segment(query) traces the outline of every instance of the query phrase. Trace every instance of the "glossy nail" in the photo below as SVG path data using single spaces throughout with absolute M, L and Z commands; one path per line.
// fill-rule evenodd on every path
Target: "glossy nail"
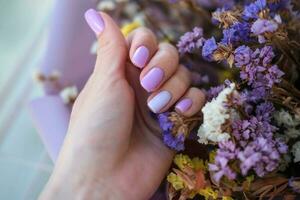
M 192 100 L 190 98 L 186 98 L 182 100 L 178 103 L 177 104 L 175 107 L 175 109 L 176 109 L 182 113 L 186 112 L 192 105 Z
M 101 34 L 104 29 L 105 25 L 104 24 L 103 18 L 101 16 L 97 11 L 93 9 L 90 9 L 85 12 L 85 18 L 87 22 L 90 27 L 97 35 Z
M 165 91 L 163 91 L 159 93 L 148 102 L 148 106 L 154 113 L 158 113 L 161 110 L 168 104 L 172 97 L 170 93 L 171 92 Z
M 154 67 L 142 78 L 141 83 L 142 87 L 149 92 L 153 91 L 161 82 L 162 81 L 164 76 L 164 72 L 161 68 L 157 67 Z
M 144 46 L 139 46 L 141 47 L 137 48 L 132 58 L 132 63 L 139 68 L 141 68 L 145 67 L 145 65 L 149 57 L 149 50 Z

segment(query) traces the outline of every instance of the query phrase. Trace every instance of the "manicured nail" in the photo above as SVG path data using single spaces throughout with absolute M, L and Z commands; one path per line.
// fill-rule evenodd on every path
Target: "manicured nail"
M 157 113 L 168 104 L 172 97 L 170 93 L 171 92 L 165 91 L 163 91 L 159 93 L 148 102 L 148 107 L 155 113 Z
M 192 104 L 192 100 L 188 98 L 186 98 L 182 100 L 178 103 L 177 104 L 175 107 L 175 109 L 176 109 L 183 113 L 187 111 L 191 106 Z
M 104 30 L 104 26 L 105 28 L 104 22 L 101 16 L 97 11 L 93 9 L 90 9 L 85 12 L 85 18 L 88 24 L 93 31 L 98 35 Z
M 132 58 L 132 63 L 136 66 L 140 68 L 143 68 L 145 65 L 148 59 L 149 55 L 149 50 L 144 46 L 139 46 L 141 47 L 137 48 Z
M 161 82 L 164 76 L 164 72 L 161 68 L 157 67 L 154 67 L 142 78 L 141 83 L 142 87 L 149 92 L 153 91 Z

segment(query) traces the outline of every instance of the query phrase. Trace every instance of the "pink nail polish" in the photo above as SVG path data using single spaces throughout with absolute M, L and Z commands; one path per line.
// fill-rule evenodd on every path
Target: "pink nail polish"
M 176 109 L 183 113 L 187 111 L 191 106 L 192 104 L 192 100 L 188 98 L 182 100 L 175 106 L 175 110 Z
M 153 91 L 161 82 L 162 81 L 164 76 L 164 72 L 161 68 L 157 67 L 154 67 L 142 78 L 141 83 L 142 87 L 149 92 Z
M 139 46 L 141 47 L 137 48 L 132 58 L 132 63 L 136 66 L 140 68 L 146 67 L 145 66 L 145 65 L 148 59 L 149 55 L 149 50 L 144 46 Z
M 168 104 L 172 97 L 171 93 L 167 91 L 162 91 L 159 93 L 148 102 L 148 106 L 154 113 L 158 113 L 161 110 Z
M 101 16 L 97 11 L 93 9 L 90 9 L 85 12 L 85 18 L 87 22 L 90 27 L 97 35 L 101 34 L 105 27 L 104 22 Z

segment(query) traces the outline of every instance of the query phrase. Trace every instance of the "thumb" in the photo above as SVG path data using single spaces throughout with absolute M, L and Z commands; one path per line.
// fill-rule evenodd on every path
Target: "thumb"
M 124 37 L 119 28 L 115 23 L 111 17 L 106 14 L 102 12 L 98 12 L 93 9 L 89 9 L 85 14 L 85 18 L 87 22 L 90 27 L 95 33 L 98 39 L 98 44 L 97 59 L 95 69 L 95 73 L 101 73 L 110 76 L 110 75 L 114 76 L 118 74 L 124 76 L 125 76 L 125 64 L 128 54 L 127 46 Z

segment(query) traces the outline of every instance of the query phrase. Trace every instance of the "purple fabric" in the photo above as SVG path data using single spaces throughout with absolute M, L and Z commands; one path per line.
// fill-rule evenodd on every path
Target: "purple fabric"
M 41 73 L 47 76 L 57 70 L 60 74 L 60 78 L 59 83 L 54 85 L 49 82 L 45 83 L 45 91 L 46 95 L 57 95 L 64 86 L 76 85 L 79 90 L 82 88 L 92 71 L 96 57 L 90 53 L 90 49 L 96 38 L 94 34 L 85 22 L 84 15 L 85 11 L 91 8 L 96 7 L 97 1 L 91 0 L 57 0 L 55 4 L 50 22 L 48 43 L 42 63 L 39 69 Z M 69 121 L 70 109 L 64 104 L 59 96 L 45 96 L 32 101 L 30 104 L 30 108 L 35 126 L 37 127 L 38 131 L 51 158 L 55 161 L 58 155 L 66 133 Z
M 54 162 L 55 162 L 57 158 L 66 134 L 69 122 L 70 114 L 70 108 L 64 104 L 60 96 L 53 95 L 49 96 L 45 96 L 34 100 L 30 102 L 29 107 L 30 113 L 34 124 L 38 131 L 47 151 Z
M 93 32 L 89 28 L 85 21 L 84 16 L 85 11 L 90 8 L 96 7 L 96 1 L 92 0 L 57 0 L 53 11 L 49 29 L 49 36 L 47 48 L 45 54 L 40 70 L 43 74 L 47 75 L 51 74 L 54 70 L 61 72 L 61 80 L 60 85 L 63 87 L 70 84 L 75 85 L 80 89 L 82 88 L 88 77 L 91 73 L 95 62 L 95 57 L 90 54 L 90 49 L 93 42 L 96 38 Z M 46 94 L 54 94 L 59 91 L 50 85 L 46 85 L 45 90 Z

